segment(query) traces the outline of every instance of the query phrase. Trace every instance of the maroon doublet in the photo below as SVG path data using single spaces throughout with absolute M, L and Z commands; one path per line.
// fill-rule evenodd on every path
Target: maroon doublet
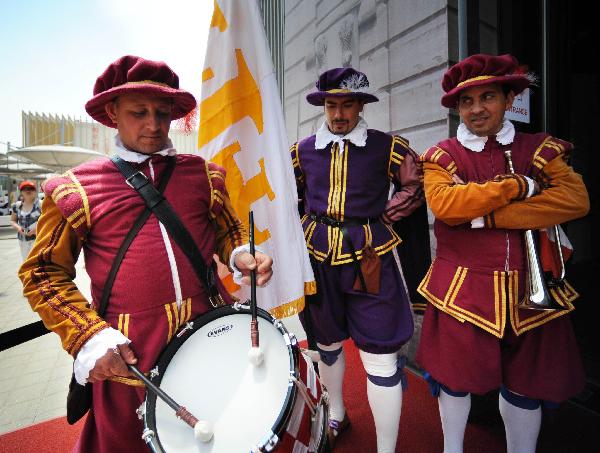
M 450 227 L 436 218 L 434 226 L 437 243 L 436 258 L 418 291 L 429 301 L 417 357 L 417 361 L 432 377 L 452 390 L 482 394 L 498 388 L 503 384 L 512 391 L 532 398 L 560 402 L 576 394 L 583 388 L 584 376 L 575 339 L 567 313 L 573 310 L 572 302 L 578 295 L 569 285 L 558 296 L 565 310 L 552 312 L 521 309 L 516 306 L 525 296 L 526 265 L 522 230 L 494 228 L 493 213 L 485 219 L 487 228 L 472 229 L 470 223 Z M 555 158 L 562 158 L 573 148 L 570 144 L 542 134 L 517 133 L 512 145 L 502 146 L 493 137 L 489 138 L 483 151 L 478 153 L 466 149 L 455 139 L 449 139 L 428 150 L 420 159 L 425 162 L 436 163 L 465 182 L 483 183 L 507 172 L 503 150 L 511 149 L 516 173 L 543 180 L 543 165 Z
M 173 246 L 183 301 L 178 307 L 168 258 L 157 218 L 152 214 L 133 241 L 122 262 L 114 284 L 104 320 L 112 327 L 119 330 L 132 341 L 131 346 L 138 359 L 138 369 L 147 374 L 157 361 L 159 354 L 182 325 L 211 309 L 205 289 L 196 276 L 188 260 L 178 246 Z M 109 159 L 84 164 L 47 183 L 46 193 L 53 198 L 64 217 L 70 219 L 72 226 L 83 241 L 86 268 L 92 283 L 92 299 L 95 307 L 99 303 L 108 273 L 121 242 L 138 216 L 146 207 L 144 201 L 137 192 L 126 184 L 123 176 Z M 121 450 L 143 451 L 147 448 L 141 437 L 143 425 L 136 415 L 136 410 L 144 400 L 145 388 L 139 379 L 116 377 L 93 385 L 93 404 L 75 451 L 105 452 Z M 223 170 L 197 156 L 181 154 L 176 156 L 177 163 L 164 194 L 194 239 L 206 262 L 210 263 L 217 247 L 215 228 L 211 220 L 220 214 L 223 206 L 213 198 L 213 191 L 225 193 Z M 156 186 L 166 167 L 166 157 L 156 154 L 137 166 Z M 151 178 L 149 167 L 151 160 L 156 178 Z M 231 303 L 225 289 L 219 292 Z

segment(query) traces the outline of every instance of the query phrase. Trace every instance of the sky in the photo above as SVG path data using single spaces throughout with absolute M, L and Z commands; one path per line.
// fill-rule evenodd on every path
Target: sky
M 5 150 L 7 141 L 13 146 L 22 146 L 21 111 L 61 115 L 91 120 L 83 106 L 91 98 L 95 81 L 108 65 L 121 56 L 129 54 L 166 62 L 179 76 L 180 87 L 192 92 L 199 99 L 203 64 L 209 25 L 213 8 L 213 0 L 20 0 L 16 1 L 0 0 L 0 72 L 0 149 Z

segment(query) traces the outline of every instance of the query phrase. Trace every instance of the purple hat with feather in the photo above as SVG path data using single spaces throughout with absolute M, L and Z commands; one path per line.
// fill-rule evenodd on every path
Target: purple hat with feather
M 365 74 L 350 67 L 329 69 L 321 74 L 316 83 L 317 91 L 311 93 L 306 96 L 307 101 L 311 104 L 317 106 L 323 106 L 326 97 L 345 97 L 349 96 L 357 98 L 365 103 L 376 102 L 380 100 L 370 92 L 369 82 Z

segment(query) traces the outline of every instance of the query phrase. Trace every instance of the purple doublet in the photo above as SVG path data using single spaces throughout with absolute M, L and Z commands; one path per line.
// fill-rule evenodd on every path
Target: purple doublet
M 380 220 L 388 199 L 390 184 L 410 149 L 403 138 L 368 129 L 366 146 L 360 147 L 346 140 L 341 153 L 337 143 L 330 143 L 323 149 L 315 149 L 315 135 L 292 145 L 292 159 L 299 192 L 304 204 L 305 211 L 302 221 L 305 237 L 313 266 L 318 293 L 309 303 L 313 331 L 317 342 L 326 345 L 352 337 L 359 348 L 372 353 L 393 353 L 412 337 L 413 325 L 411 310 L 398 267 L 391 251 L 402 241 L 391 227 Z M 356 258 L 361 261 L 363 249 L 370 244 L 381 260 L 381 276 L 379 294 L 370 294 L 352 289 L 357 273 L 352 253 L 352 246 L 356 251 Z M 347 223 L 344 229 L 335 226 L 335 222 Z M 306 312 L 300 317 L 304 325 Z M 325 217 L 325 222 L 318 220 Z M 348 237 L 344 238 L 345 229 Z

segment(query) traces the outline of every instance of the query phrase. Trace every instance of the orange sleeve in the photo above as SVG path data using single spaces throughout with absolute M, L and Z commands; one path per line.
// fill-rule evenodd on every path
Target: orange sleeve
M 424 173 L 424 184 L 425 194 L 428 205 L 435 217 L 451 226 L 459 225 L 485 215 L 508 204 L 513 200 L 524 197 L 527 192 L 527 183 L 522 175 L 503 175 L 485 183 L 458 183 L 454 181 L 452 172 L 440 164 L 425 161 L 422 162 Z
M 75 357 L 85 342 L 95 334 L 109 326 L 90 306 L 73 281 L 75 277 L 75 264 L 82 248 L 82 242 L 63 216 L 51 197 L 46 195 L 43 203 L 42 212 L 38 222 L 36 241 L 30 254 L 19 270 L 19 275 L 24 287 L 24 295 L 28 300 L 33 310 L 38 313 L 47 328 L 59 335 L 64 349 Z
M 486 228 L 537 229 L 559 224 L 584 216 L 589 212 L 590 206 L 588 194 L 581 176 L 575 172 L 562 158 L 554 158 L 543 167 L 545 189 L 539 194 L 523 200 L 514 202 L 495 210 L 484 217 Z
M 238 217 L 231 203 L 225 184 L 225 175 L 224 170 L 211 163 L 207 163 L 207 168 L 211 190 L 211 216 L 216 229 L 216 252 L 222 263 L 228 264 L 232 252 L 235 248 L 248 243 L 248 233 L 244 225 Z
M 249 242 L 247 230 L 235 212 L 228 197 L 223 199 L 223 209 L 220 215 L 216 217 L 217 237 L 216 243 L 217 245 L 217 253 L 222 263 L 228 263 L 232 252 L 236 248 Z

